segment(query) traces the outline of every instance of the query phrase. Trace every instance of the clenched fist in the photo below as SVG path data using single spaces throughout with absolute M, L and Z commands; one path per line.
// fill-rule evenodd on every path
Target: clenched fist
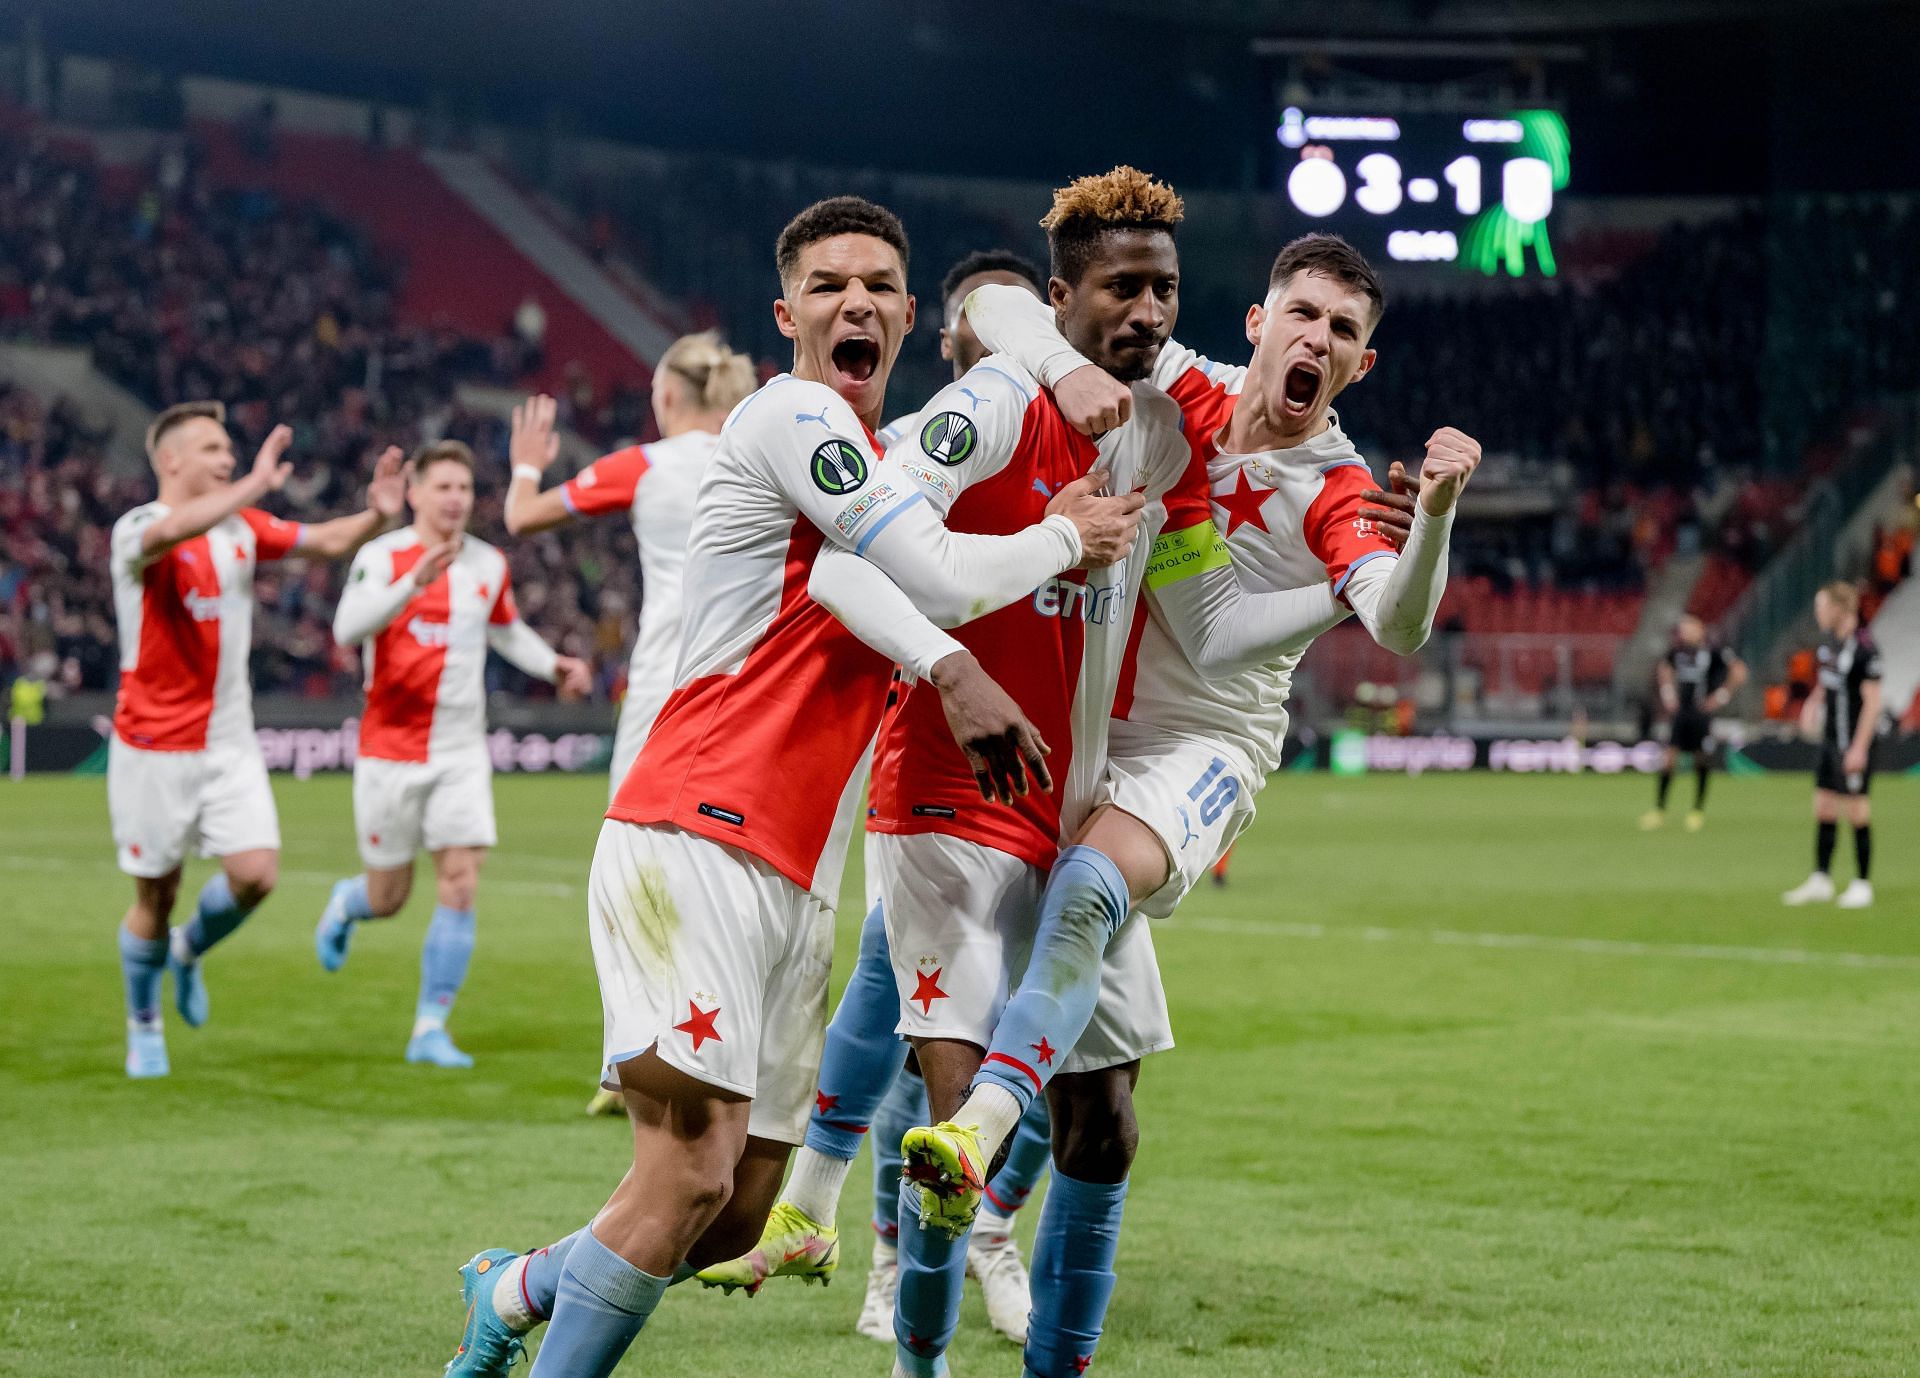
M 1429 516 L 1443 516 L 1453 509 L 1462 490 L 1481 461 L 1481 445 L 1456 428 L 1442 427 L 1430 437 L 1420 472 L 1420 503 Z
M 1055 402 L 1065 420 L 1081 433 L 1096 438 L 1126 422 L 1131 414 L 1132 396 L 1130 387 L 1097 366 L 1083 365 L 1066 375 L 1052 391 Z

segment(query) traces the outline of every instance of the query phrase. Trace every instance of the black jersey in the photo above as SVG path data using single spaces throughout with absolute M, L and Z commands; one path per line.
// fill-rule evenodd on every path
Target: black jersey
M 1844 640 L 1829 635 L 1817 649 L 1818 681 L 1825 692 L 1824 741 L 1843 751 L 1851 744 L 1861 716 L 1864 684 L 1881 679 L 1881 657 L 1876 643 L 1863 627 Z
M 1688 715 L 1703 712 L 1706 698 L 1726 683 L 1731 659 L 1727 651 L 1718 647 L 1703 645 L 1697 647 L 1675 646 L 1664 657 L 1670 669 L 1677 698 L 1677 715 Z

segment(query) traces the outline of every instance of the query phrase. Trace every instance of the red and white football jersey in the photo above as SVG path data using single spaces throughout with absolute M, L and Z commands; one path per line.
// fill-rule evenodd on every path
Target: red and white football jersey
M 887 453 L 887 467 L 915 480 L 955 532 L 1011 534 L 1041 520 L 1054 493 L 1095 467 L 1108 470 L 1114 492 L 1146 488 L 1150 502 L 1132 558 L 1120 565 L 1056 575 L 1027 597 L 955 629 L 954 635 L 1025 711 L 1049 746 L 1054 792 L 1031 791 L 1008 807 L 982 801 L 974 776 L 952 738 L 938 694 L 929 685 L 909 686 L 883 725 L 874 758 L 868 830 L 895 834 L 940 833 L 973 841 L 1042 867 L 1051 866 L 1062 834 L 1083 820 L 1105 759 L 1106 727 L 1148 552 L 1166 512 L 1161 500 L 1189 464 L 1178 410 L 1160 393 L 1136 388 L 1136 419 L 1096 443 L 1072 429 L 1034 378 L 1010 358 L 992 355 L 935 397 Z
M 731 414 L 698 486 L 684 578 L 686 597 L 677 683 L 606 816 L 641 824 L 669 824 L 746 850 L 830 906 L 836 903 L 864 752 L 871 741 L 887 695 L 891 666 L 807 595 L 812 564 L 829 536 L 850 549 L 923 494 L 911 481 L 890 476 L 876 461 L 872 437 L 844 399 L 822 384 L 781 375 L 744 400 Z
M 390 620 L 361 643 L 366 705 L 360 728 L 358 754 L 389 761 L 422 762 L 485 749 L 485 665 L 489 645 L 517 632 L 538 641 L 519 619 L 505 557 L 496 547 L 469 535 L 446 571 L 424 589 L 413 590 Z M 355 614 L 357 600 L 378 600 L 400 580 L 411 586 L 413 571 L 429 547 L 411 526 L 370 541 L 356 554 L 341 605 L 341 621 Z
M 568 510 L 583 517 L 627 510 L 638 547 L 642 582 L 638 632 L 631 656 L 623 714 L 641 714 L 640 721 L 651 721 L 673 688 L 681 639 L 682 590 L 696 494 L 702 473 L 719 446 L 718 434 L 695 430 L 643 446 L 633 446 L 600 458 L 565 483 L 560 490 Z
M 1163 539 L 1147 575 L 1148 587 L 1180 577 L 1183 563 L 1229 558 L 1255 585 L 1278 589 L 1303 587 L 1331 579 L 1337 596 L 1344 592 L 1353 571 L 1375 560 L 1397 558 L 1397 548 L 1377 526 L 1359 515 L 1362 492 L 1376 485 L 1370 470 L 1330 412 L 1328 429 L 1294 447 L 1255 455 L 1220 454 L 1217 444 L 1231 406 L 1221 415 L 1219 398 L 1195 392 L 1187 423 L 1205 468 L 1184 480 L 1177 503 L 1193 500 L 1195 479 L 1203 472 L 1210 523 L 1191 529 L 1185 543 Z M 1193 669 L 1152 598 L 1115 703 L 1116 741 L 1133 735 L 1119 723 L 1210 738 L 1240 754 L 1249 778 L 1260 779 L 1278 767 L 1289 719 L 1285 708 L 1293 672 L 1305 648 L 1225 679 L 1209 679 Z M 1216 367 L 1218 377 L 1244 372 Z
M 124 514 L 111 529 L 110 551 L 121 657 L 114 730 L 127 745 L 154 751 L 199 751 L 211 744 L 230 744 L 250 739 L 254 732 L 248 670 L 255 565 L 291 555 L 300 541 L 301 526 L 250 508 L 230 516 L 203 534 L 149 558 L 142 550 L 144 531 L 170 510 L 154 501 Z

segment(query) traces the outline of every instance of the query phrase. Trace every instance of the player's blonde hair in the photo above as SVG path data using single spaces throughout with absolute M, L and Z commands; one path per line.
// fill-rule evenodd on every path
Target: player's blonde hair
M 1129 165 L 1119 165 L 1106 173 L 1079 178 L 1055 191 L 1051 208 L 1039 223 L 1048 233 L 1053 275 L 1075 283 L 1084 271 L 1094 243 L 1106 233 L 1129 230 L 1157 230 L 1171 234 L 1184 217 L 1184 202 L 1170 186 Z
M 407 466 L 410 480 L 419 481 L 433 464 L 443 462 L 451 462 L 464 466 L 471 474 L 476 468 L 475 457 L 470 447 L 458 439 L 445 439 L 420 446 L 410 458 Z
M 1818 592 L 1841 610 L 1848 613 L 1857 613 L 1859 606 L 1859 592 L 1854 584 L 1844 581 L 1833 581 L 1821 587 Z
M 716 331 L 706 331 L 681 337 L 660 357 L 659 368 L 676 375 L 689 386 L 691 403 L 702 412 L 728 412 L 755 389 L 758 383 L 753 361 L 748 355 L 729 349 Z

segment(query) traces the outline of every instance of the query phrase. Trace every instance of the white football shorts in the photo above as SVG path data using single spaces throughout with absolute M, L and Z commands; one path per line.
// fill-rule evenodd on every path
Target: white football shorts
M 938 833 L 870 835 L 870 852 L 880 877 L 880 894 L 901 1002 L 900 1034 L 918 1039 L 953 1039 L 988 1048 L 1000 1015 L 1029 958 L 1047 874 L 1031 864 L 983 844 Z M 1130 922 L 1109 946 L 1102 967 L 1100 992 L 1092 1022 L 1057 1070 L 1080 1073 L 1125 1063 L 1174 1046 L 1169 1015 L 1148 925 Z
M 1115 722 L 1107 772 L 1097 794 L 1097 803 L 1109 804 L 1141 820 L 1159 837 L 1170 861 L 1170 877 L 1161 888 L 1135 907 L 1150 919 L 1165 919 L 1252 821 L 1259 782 L 1249 780 L 1236 752 L 1227 754 L 1206 741 L 1158 731 L 1144 732 L 1136 725 Z
M 828 981 L 833 955 L 833 911 L 749 852 L 672 827 L 607 820 L 601 830 L 590 873 L 588 899 L 592 948 L 603 1000 L 603 1085 L 618 1091 L 617 1064 L 653 1050 L 664 1062 L 709 1085 L 752 1100 L 749 1134 L 796 1145 L 802 1142 L 814 1096 L 827 1019 Z
M 108 792 L 110 819 L 120 870 L 135 877 L 158 878 L 178 868 L 196 847 L 202 856 L 219 857 L 255 850 L 279 850 L 280 842 L 276 808 L 264 761 L 254 737 L 190 752 L 152 751 L 131 746 L 115 736 L 109 745 Z
M 355 819 L 360 855 L 365 866 L 382 870 L 409 866 L 419 851 L 436 852 L 453 847 L 492 848 L 497 842 L 490 759 L 482 746 L 422 762 L 405 762 L 362 756 L 355 761 L 353 787 Z

